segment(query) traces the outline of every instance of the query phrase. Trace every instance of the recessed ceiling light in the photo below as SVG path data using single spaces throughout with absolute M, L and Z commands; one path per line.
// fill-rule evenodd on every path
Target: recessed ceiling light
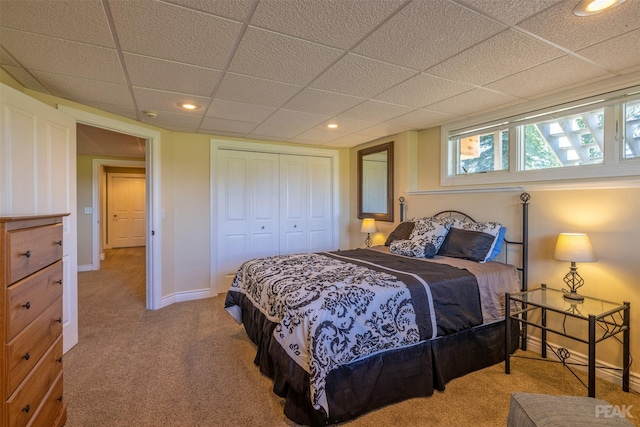
M 325 126 L 330 129 L 334 129 L 338 128 L 338 124 L 334 123 L 330 123 Z
M 194 110 L 198 108 L 198 105 L 188 102 L 183 102 L 179 104 L 180 107 L 187 110 Z
M 596 14 L 619 5 L 625 2 L 627 0 L 583 0 L 574 8 L 574 14 L 578 16 L 588 16 Z

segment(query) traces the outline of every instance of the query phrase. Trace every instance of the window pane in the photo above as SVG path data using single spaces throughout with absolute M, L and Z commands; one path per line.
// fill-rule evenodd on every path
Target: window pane
M 508 129 L 504 129 L 485 133 L 451 139 L 450 143 L 457 147 L 458 154 L 457 174 L 468 174 L 504 170 L 508 168 L 508 152 L 509 144 Z
M 624 145 L 623 149 L 624 157 L 628 159 L 631 158 L 640 157 L 640 100 L 631 102 L 625 104 Z
M 522 136 L 524 138 L 525 170 L 534 170 L 559 167 L 604 163 L 603 149 L 604 133 L 603 125 L 604 119 L 604 109 L 600 109 L 528 125 L 521 126 Z

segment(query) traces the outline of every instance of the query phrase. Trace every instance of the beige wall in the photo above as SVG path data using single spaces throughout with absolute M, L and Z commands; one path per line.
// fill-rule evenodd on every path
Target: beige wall
M 631 319 L 640 319 L 640 207 L 640 186 L 637 182 L 616 184 L 621 188 L 570 189 L 571 182 L 563 182 L 563 189 L 554 189 L 552 185 L 524 184 L 509 191 L 456 192 L 440 186 L 440 128 L 418 131 L 417 144 L 413 149 L 403 136 L 395 136 L 395 156 L 396 198 L 403 193 L 414 184 L 418 191 L 407 195 L 408 216 L 428 216 L 442 210 L 453 209 L 464 211 L 479 221 L 499 221 L 508 227 L 507 237 L 516 240 L 521 238 L 521 209 L 519 194 L 524 190 L 531 195 L 529 210 L 529 268 L 529 288 L 535 288 L 544 283 L 553 288 L 561 288 L 563 276 L 569 271 L 569 263 L 554 260 L 552 256 L 556 238 L 559 232 L 587 232 L 599 259 L 597 263 L 578 264 L 578 271 L 585 280 L 582 294 L 618 302 L 631 301 Z M 621 344 L 612 338 L 598 345 L 597 358 L 602 361 L 621 366 Z M 640 329 L 631 327 L 631 355 L 634 360 L 640 360 Z M 585 345 L 551 336 L 551 340 L 583 355 L 588 352 Z M 351 239 L 359 244 L 363 238 L 356 230 L 356 206 L 354 201 L 351 208 L 353 221 Z M 384 225 L 375 237 L 375 243 L 383 243 L 393 225 Z M 357 150 L 373 144 L 364 144 L 352 149 L 352 180 L 356 178 L 355 159 Z M 575 333 L 587 330 L 571 320 L 567 321 L 567 329 Z M 412 162 L 417 163 L 416 171 L 412 172 Z M 412 181 L 410 173 L 418 176 Z M 638 368 L 633 364 L 632 370 L 637 372 Z M 355 183 L 351 191 L 355 195 Z M 580 182 L 573 181 L 574 187 Z

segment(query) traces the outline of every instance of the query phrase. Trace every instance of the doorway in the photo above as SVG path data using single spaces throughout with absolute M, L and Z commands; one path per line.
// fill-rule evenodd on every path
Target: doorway
M 140 161 L 94 158 L 91 167 L 91 175 L 92 197 L 91 206 L 85 206 L 84 211 L 91 219 L 91 245 L 93 258 L 92 269 L 100 269 L 100 244 L 101 226 L 105 221 L 101 215 L 102 207 L 105 203 L 100 192 L 100 186 L 104 178 L 102 174 L 106 166 L 144 167 L 146 171 L 145 183 L 146 193 L 146 223 L 145 227 L 146 261 L 146 308 L 155 310 L 162 307 L 161 258 L 161 241 L 162 234 L 160 216 L 160 186 L 161 133 L 151 129 L 69 107 L 60 105 L 59 110 L 75 118 L 77 123 L 142 138 L 145 144 L 145 160 Z

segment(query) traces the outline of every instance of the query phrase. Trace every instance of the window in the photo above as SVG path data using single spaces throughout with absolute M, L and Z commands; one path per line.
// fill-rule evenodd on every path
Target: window
M 631 94 L 628 90 L 549 108 L 471 126 L 454 128 L 455 124 L 442 129 L 443 141 L 446 147 L 442 161 L 442 185 L 462 185 L 559 180 L 570 179 L 635 176 L 640 175 L 640 92 Z
M 623 129 L 624 135 L 624 158 L 628 159 L 640 157 L 640 100 L 626 103 L 624 110 L 625 113 L 624 118 L 624 125 Z

